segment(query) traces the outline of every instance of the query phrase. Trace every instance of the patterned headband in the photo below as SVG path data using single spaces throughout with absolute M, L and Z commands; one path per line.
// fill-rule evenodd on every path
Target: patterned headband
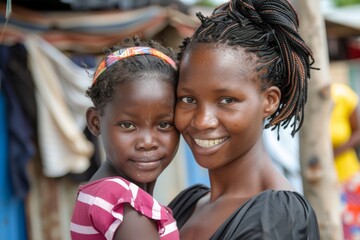
M 108 68 L 115 63 L 123 59 L 134 56 L 139 55 L 150 55 L 155 56 L 161 59 L 171 65 L 175 70 L 177 69 L 175 61 L 174 61 L 169 57 L 160 51 L 153 48 L 147 47 L 131 47 L 127 48 L 118 50 L 107 56 L 100 62 L 95 73 L 93 80 L 93 84 L 94 84 L 99 76 L 100 75 Z

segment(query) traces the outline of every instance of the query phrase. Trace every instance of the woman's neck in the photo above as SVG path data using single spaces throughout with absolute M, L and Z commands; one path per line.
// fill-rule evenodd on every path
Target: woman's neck
M 226 195 L 234 197 L 247 197 L 252 196 L 269 188 L 266 181 L 272 181 L 268 177 L 273 175 L 273 169 L 271 160 L 269 156 L 262 146 L 258 145 L 246 154 L 236 159 L 234 159 L 230 162 L 222 167 L 214 170 L 210 170 L 209 173 L 211 188 L 211 198 L 213 202 L 218 197 Z

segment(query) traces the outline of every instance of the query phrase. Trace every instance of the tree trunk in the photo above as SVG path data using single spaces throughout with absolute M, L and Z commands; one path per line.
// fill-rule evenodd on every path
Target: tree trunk
M 329 60 L 324 19 L 321 13 L 319 0 L 301 0 L 296 2 L 297 4 L 296 8 L 298 12 L 300 24 L 300 34 L 312 50 L 315 61 L 314 67 L 321 69 L 319 70 L 313 70 L 309 81 L 308 90 L 308 102 L 305 108 L 305 119 L 304 124 L 300 133 L 300 155 L 301 167 L 305 197 L 309 200 L 317 215 L 320 231 L 321 239 L 328 240 L 339 240 L 343 239 L 343 234 L 340 213 L 341 215 L 339 185 L 334 164 L 333 154 L 329 128 L 329 123 L 332 105 L 330 93 L 330 87 L 331 81 L 329 71 Z

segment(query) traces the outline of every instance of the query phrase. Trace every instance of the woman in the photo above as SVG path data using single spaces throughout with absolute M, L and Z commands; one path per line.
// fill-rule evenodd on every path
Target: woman
M 196 185 L 181 192 L 170 204 L 179 227 L 181 239 L 316 239 L 320 239 L 315 212 L 305 198 L 295 191 L 289 182 L 277 171 L 264 147 L 262 140 L 262 133 L 266 118 L 269 122 L 264 127 L 271 127 L 276 130 L 282 126 L 291 127 L 293 135 L 300 129 L 303 119 L 303 111 L 307 93 L 307 81 L 310 75 L 310 67 L 312 63 L 312 53 L 298 34 L 298 21 L 296 13 L 290 3 L 284 0 L 258 1 L 246 1 L 232 0 L 216 8 L 210 18 L 197 14 L 202 23 L 193 36 L 185 40 L 182 47 L 175 119 L 175 124 L 191 149 L 198 164 L 208 170 L 210 182 L 210 189 L 201 185 Z

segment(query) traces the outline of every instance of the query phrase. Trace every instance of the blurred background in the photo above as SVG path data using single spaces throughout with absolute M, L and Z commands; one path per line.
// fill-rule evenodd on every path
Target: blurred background
M 79 184 L 86 182 L 105 158 L 99 140 L 91 136 L 85 125 L 85 111 L 91 104 L 84 93 L 91 83 L 91 73 L 105 49 L 119 42 L 122 38 L 136 34 L 148 39 L 155 39 L 178 51 L 183 38 L 190 36 L 199 23 L 195 13 L 200 11 L 207 15 L 219 4 L 225 1 L 217 0 L 75 0 L 0 0 L 0 184 L 0 239 L 23 240 L 27 239 L 42 240 L 55 240 L 70 239 L 69 230 L 69 223 Z M 356 92 L 360 94 L 360 0 L 322 0 L 318 14 L 323 16 L 331 81 L 346 83 Z M 207 172 L 197 165 L 185 143 L 182 141 L 176 158 L 160 177 L 155 188 L 155 198 L 166 205 L 181 190 L 195 183 L 202 183 L 208 186 Z M 293 184 L 299 192 L 303 194 L 303 188 L 299 152 L 299 141 L 297 137 L 291 138 L 289 133 L 281 133 L 282 137 L 280 143 L 272 132 L 265 130 L 264 140 L 277 166 Z

